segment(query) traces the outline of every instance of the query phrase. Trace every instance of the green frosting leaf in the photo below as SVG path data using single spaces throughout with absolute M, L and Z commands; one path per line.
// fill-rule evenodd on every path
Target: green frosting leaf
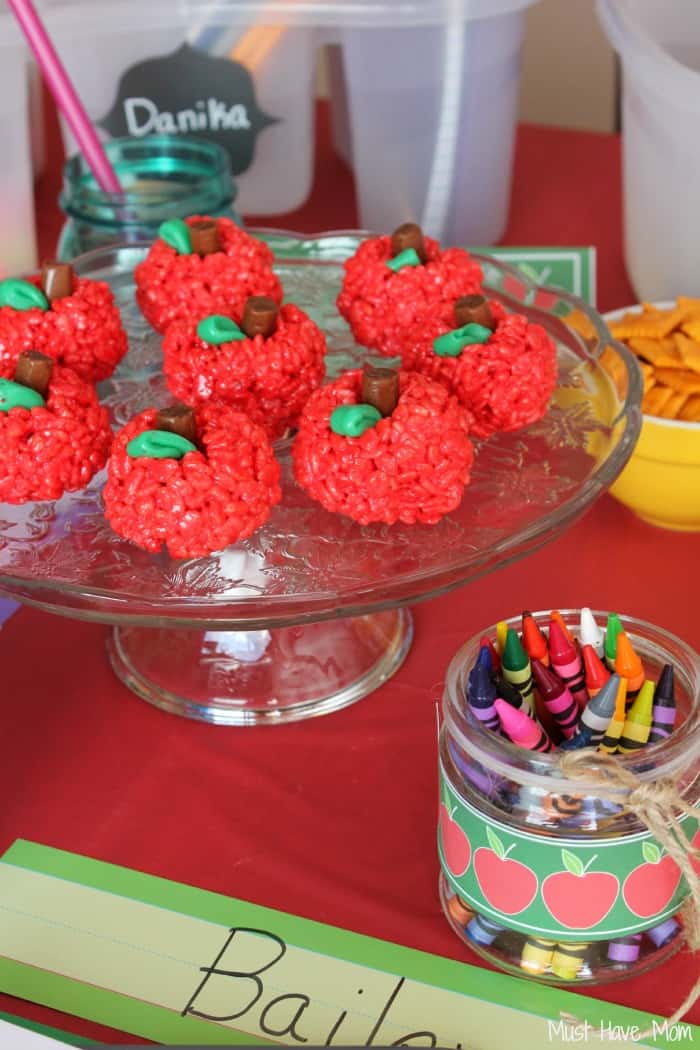
M 24 311 L 35 308 L 47 311 L 50 307 L 48 299 L 38 287 L 27 281 L 14 278 L 9 278 L 0 282 L 0 307 L 5 306 L 11 307 L 17 310 Z
M 330 427 L 333 432 L 342 436 L 355 437 L 360 436 L 367 430 L 374 426 L 382 418 L 380 412 L 373 406 L 365 404 L 357 404 L 355 405 L 342 405 L 333 410 L 330 419 Z
M 45 406 L 46 402 L 38 392 L 31 388 L 7 379 L 1 378 L 0 383 L 0 412 L 8 412 L 12 409 L 18 407 L 29 409 Z
M 235 341 L 245 340 L 246 335 L 233 320 L 223 315 L 212 315 L 203 319 L 198 323 L 196 331 L 199 338 L 208 344 L 219 345 Z
M 158 430 L 146 430 L 129 442 L 126 449 L 128 455 L 133 458 L 180 459 L 188 452 L 197 451 L 196 446 L 184 437 L 168 431 Z
M 182 219 L 176 219 L 164 221 L 159 228 L 159 237 L 179 254 L 190 254 L 192 251 L 191 234 L 188 226 Z
M 476 323 L 471 322 L 466 325 L 446 333 L 436 338 L 433 343 L 434 352 L 439 356 L 458 356 L 467 345 L 482 344 L 488 341 L 492 333 L 490 329 Z
M 401 252 L 386 263 L 387 267 L 396 272 L 405 267 L 414 267 L 422 265 L 422 261 L 417 253 L 412 247 Z

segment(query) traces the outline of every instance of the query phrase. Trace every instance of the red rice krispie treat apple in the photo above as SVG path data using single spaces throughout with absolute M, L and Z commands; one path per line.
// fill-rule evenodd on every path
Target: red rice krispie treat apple
M 462 297 L 452 304 L 452 317 L 446 322 L 441 313 L 425 319 L 410 331 L 402 355 L 402 364 L 444 384 L 473 415 L 472 434 L 484 438 L 496 432 L 514 431 L 534 422 L 544 415 L 556 385 L 557 373 L 556 346 L 548 334 L 539 324 L 530 323 L 524 315 L 508 313 L 498 301 L 488 302 L 481 294 Z
M 81 490 L 104 465 L 108 456 L 112 438 L 107 411 L 99 404 L 94 387 L 69 369 L 55 363 L 46 355 L 33 351 L 20 354 L 14 379 L 0 378 L 0 502 L 19 504 L 35 500 L 57 500 L 66 492 Z
M 483 276 L 480 266 L 463 248 L 442 249 L 437 241 L 424 236 L 420 228 L 411 222 L 397 228 L 392 235 L 366 239 L 344 265 L 345 273 L 342 288 L 337 300 L 338 310 L 348 322 L 356 339 L 361 345 L 373 348 L 386 356 L 397 356 L 401 354 L 408 333 L 427 316 L 438 316 L 450 320 L 453 301 L 458 297 L 480 291 Z
M 365 365 L 364 371 L 351 371 L 313 393 L 302 414 L 293 448 L 294 471 L 298 483 L 327 510 L 346 515 L 364 525 L 372 522 L 435 523 L 459 505 L 469 480 L 474 453 L 468 435 L 471 415 L 439 384 L 415 372 L 402 372 Z
M 40 352 L 72 369 L 80 377 L 95 383 L 110 376 L 127 351 L 128 342 L 112 292 L 107 283 L 79 277 L 68 263 L 47 263 L 40 274 L 25 280 L 11 278 L 0 282 L 0 375 L 11 379 L 20 353 L 31 350 Z
M 149 552 L 158 552 L 165 545 L 173 558 L 199 557 L 215 552 L 251 535 L 269 517 L 272 507 L 281 499 L 280 469 L 264 430 L 231 406 L 211 402 L 192 409 L 181 405 L 159 411 L 151 407 L 129 421 L 114 439 L 103 496 L 105 514 L 113 530 Z
M 136 298 L 141 311 L 152 326 L 162 334 L 173 321 L 197 320 L 212 314 L 240 313 L 247 298 L 252 295 L 270 296 L 276 303 L 281 302 L 283 293 L 281 283 L 272 270 L 273 256 L 268 246 L 247 233 L 230 219 L 193 216 L 184 220 L 174 219 L 161 224 L 158 238 L 151 247 L 146 257 L 135 269 Z
M 320 384 L 325 372 L 326 340 L 318 326 L 297 306 L 290 304 L 280 307 L 269 297 L 255 296 L 248 299 L 237 323 L 232 318 L 216 314 L 199 320 L 170 325 L 163 341 L 164 371 L 170 391 L 187 404 L 196 404 L 213 399 L 233 405 L 263 427 L 273 440 L 294 425 L 309 396 Z

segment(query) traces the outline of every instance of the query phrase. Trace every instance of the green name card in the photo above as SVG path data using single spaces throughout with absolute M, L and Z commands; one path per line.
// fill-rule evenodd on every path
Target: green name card
M 653 1023 L 648 1015 L 427 954 L 198 889 L 20 840 L 0 860 L 0 990 L 166 1044 L 231 1045 L 257 1043 L 342 1046 L 411 1046 L 490 1050 L 516 1045 L 519 1050 L 558 1050 L 571 1044 L 571 1016 L 595 1032 L 613 1026 L 629 1032 Z M 635 1046 L 677 1047 L 677 1029 L 665 1033 L 661 1017 L 656 1039 Z M 436 906 L 435 923 L 444 921 Z

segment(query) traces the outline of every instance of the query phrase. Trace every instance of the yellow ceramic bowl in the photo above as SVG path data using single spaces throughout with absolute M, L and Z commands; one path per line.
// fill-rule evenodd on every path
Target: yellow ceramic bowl
M 700 531 L 700 423 L 682 422 L 644 415 L 641 433 L 637 444 L 625 468 L 610 489 L 611 494 L 645 521 L 664 528 L 685 531 Z M 604 315 L 608 323 L 613 322 L 627 311 L 623 310 Z M 658 303 L 659 308 L 667 308 L 674 304 Z

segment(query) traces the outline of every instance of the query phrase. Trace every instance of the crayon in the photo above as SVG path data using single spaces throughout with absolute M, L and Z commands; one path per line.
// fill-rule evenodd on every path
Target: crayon
M 644 747 L 648 742 L 651 730 L 654 689 L 654 683 L 648 680 L 643 683 L 642 687 L 633 703 L 627 710 L 626 717 L 618 747 L 619 752 L 624 754 L 631 753 Z
M 492 641 L 488 636 L 483 636 L 480 640 L 480 650 L 485 646 L 487 646 L 491 654 L 494 673 L 499 673 L 501 669 L 500 657 L 497 650 Z
M 552 748 L 551 741 L 541 726 L 524 711 L 515 709 L 506 702 L 500 698 L 495 700 L 495 706 L 501 721 L 502 728 L 506 735 L 511 741 L 524 749 L 541 752 L 549 752 Z
M 551 961 L 551 973 L 563 980 L 574 980 L 583 967 L 586 955 L 591 945 L 583 942 L 579 943 L 560 943 L 555 946 Z
M 550 966 L 556 942 L 539 938 L 529 934 L 525 939 L 522 950 L 520 962 L 520 968 L 532 974 L 539 975 L 546 973 Z
M 490 648 L 485 645 L 480 646 L 480 647 L 475 666 L 480 666 L 484 668 L 491 677 L 495 673 L 495 667 L 493 661 L 493 657 Z
M 623 627 L 620 618 L 618 614 L 612 613 L 608 617 L 605 635 L 604 650 L 605 662 L 610 670 L 614 670 L 615 659 L 617 650 L 617 636 L 623 631 Z
M 465 927 L 473 919 L 474 913 L 461 899 L 456 893 L 447 900 L 447 911 L 458 926 Z
M 604 652 L 604 648 L 605 632 L 597 623 L 589 607 L 585 607 L 581 609 L 580 619 L 579 638 L 581 646 L 590 646 L 595 652 L 598 657 L 602 659 Z
M 504 649 L 508 630 L 508 624 L 504 621 L 499 621 L 496 625 L 496 648 L 499 654 L 502 655 Z
M 581 652 L 584 670 L 586 688 L 590 698 L 595 696 L 610 677 L 610 673 L 602 662 L 595 650 L 591 645 L 586 644 L 582 648 Z
M 615 661 L 615 672 L 627 679 L 627 696 L 629 705 L 637 694 L 645 679 L 644 667 L 640 658 L 635 651 L 627 634 L 622 630 L 617 637 L 617 647 Z
M 494 677 L 494 683 L 497 695 L 515 708 L 529 713 L 530 709 L 520 691 L 511 683 L 504 678 L 498 675 Z
M 568 739 L 574 735 L 579 721 L 579 708 L 571 693 L 554 672 L 535 659 L 532 663 L 532 670 L 535 683 L 546 708 L 552 715 L 563 736 Z
M 654 694 L 652 714 L 652 722 L 649 743 L 654 744 L 666 739 L 672 732 L 676 718 L 676 707 L 674 677 L 674 670 L 671 664 L 664 664 Z
M 503 677 L 519 690 L 530 712 L 534 711 L 534 688 L 530 661 L 515 630 L 509 627 L 507 634 L 504 648 L 501 655 Z
M 620 938 L 609 942 L 607 950 L 607 956 L 610 961 L 625 966 L 631 965 L 639 959 L 642 935 L 638 933 L 632 935 Z
M 466 926 L 465 933 L 468 939 L 477 945 L 487 947 L 491 945 L 505 928 L 487 917 L 477 914 Z
M 627 679 L 614 675 L 611 680 L 618 679 L 618 687 L 613 718 L 611 720 L 600 744 L 598 750 L 605 753 L 612 754 L 617 751 L 619 743 L 625 723 L 626 715 L 626 703 Z
M 546 816 L 550 818 L 550 822 L 570 822 L 575 821 L 575 826 L 579 826 L 579 822 L 575 819 L 579 817 L 585 808 L 586 798 L 582 795 L 571 795 L 547 794 L 542 800 L 541 807 Z
M 492 799 L 500 797 L 503 793 L 503 789 L 506 782 L 504 778 L 498 774 L 492 773 L 474 761 L 468 760 L 459 752 L 452 742 L 448 742 L 448 751 L 453 763 L 461 773 L 476 789 L 480 794 Z
M 467 699 L 470 710 L 481 723 L 484 728 L 500 732 L 500 720 L 494 704 L 497 694 L 491 675 L 487 669 L 481 664 L 477 663 L 470 673 L 468 682 Z
M 531 661 L 537 659 L 547 668 L 550 662 L 546 637 L 539 627 L 531 612 L 525 610 L 522 615 L 522 644 Z
M 568 641 L 573 645 L 575 641 L 575 638 L 565 621 L 561 613 L 557 610 L 552 610 L 550 614 L 550 622 L 553 621 L 557 623 L 561 629 Z
M 658 949 L 663 947 L 672 941 L 680 933 L 681 927 L 675 918 L 671 917 L 660 924 L 644 931 Z
M 612 675 L 597 695 L 591 700 L 582 713 L 576 733 L 570 741 L 562 744 L 562 750 L 571 750 L 586 746 L 593 746 L 601 743 L 615 713 L 620 681 L 619 675 Z
M 549 630 L 549 646 L 551 667 L 568 687 L 574 698 L 581 709 L 585 707 L 589 699 L 585 686 L 585 682 L 581 660 L 573 643 L 568 640 L 559 624 L 552 619 Z

